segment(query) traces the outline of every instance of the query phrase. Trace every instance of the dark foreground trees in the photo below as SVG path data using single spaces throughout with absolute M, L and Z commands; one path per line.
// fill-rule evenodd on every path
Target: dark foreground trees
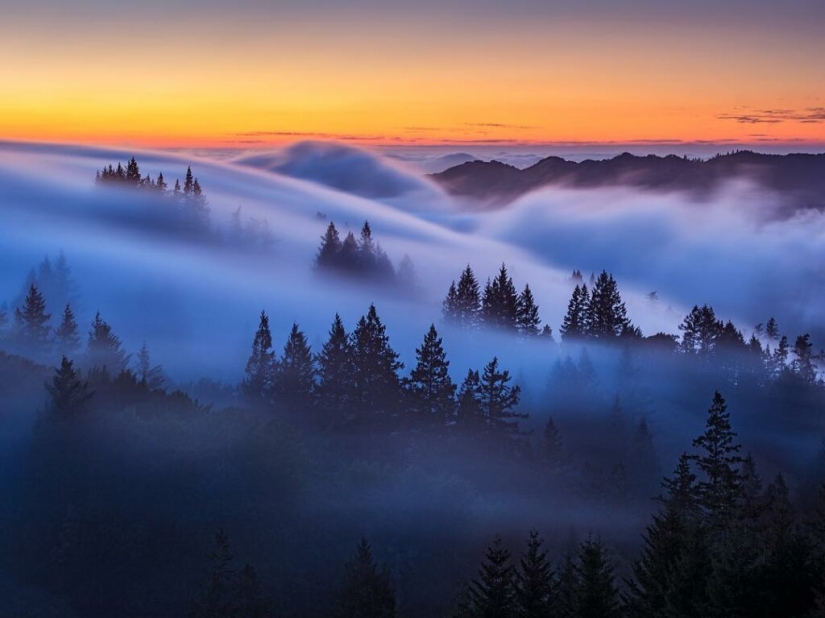
M 645 532 L 641 556 L 635 564 L 625 600 L 629 615 L 642 618 L 667 615 L 692 617 L 711 616 L 783 616 L 803 618 L 812 615 L 818 583 L 825 564 L 814 557 L 822 550 L 820 541 L 810 534 L 794 515 L 784 480 L 780 475 L 764 490 L 751 458 L 739 456 L 740 446 L 732 429 L 724 398 L 717 392 L 708 413 L 705 431 L 693 441 L 695 453 L 682 455 L 673 475 L 665 481 L 661 509 Z
M 314 261 L 314 268 L 318 273 L 333 274 L 388 289 L 393 289 L 406 296 L 415 296 L 417 285 L 414 266 L 410 257 L 405 255 L 396 269 L 387 254 L 375 239 L 369 222 L 365 221 L 357 239 L 353 232 L 349 231 L 342 241 L 340 234 L 334 223 L 330 221 L 323 236 Z
M 52 412 L 59 415 L 71 415 L 82 411 L 93 394 L 87 381 L 82 381 L 72 361 L 63 355 L 60 368 L 55 370 L 55 374 L 51 381 L 46 383 L 46 388 L 51 398 L 49 407 Z
M 189 618 L 271 618 L 275 616 L 270 599 L 263 593 L 261 584 L 253 566 L 247 563 L 239 570 L 235 567 L 233 554 L 230 549 L 229 537 L 223 529 L 219 529 L 214 536 L 214 543 L 207 557 L 207 562 L 203 572 L 199 593 L 189 612 Z
M 396 602 L 395 593 L 387 571 L 375 564 L 370 545 L 363 537 L 356 547 L 355 553 L 345 567 L 345 573 L 337 596 L 334 615 L 338 618 L 396 618 Z
M 469 583 L 459 597 L 455 618 L 611 618 L 620 616 L 620 600 L 613 566 L 601 541 L 589 539 L 579 545 L 575 558 L 568 558 L 557 573 L 552 566 L 542 540 L 537 531 L 531 531 L 526 547 L 516 566 L 512 562 L 510 553 L 499 538 L 488 548 L 476 578 Z

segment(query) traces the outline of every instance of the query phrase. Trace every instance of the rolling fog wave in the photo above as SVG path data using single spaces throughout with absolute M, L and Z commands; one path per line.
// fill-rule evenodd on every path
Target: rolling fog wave
M 333 149 L 336 175 L 347 175 L 347 161 L 354 161 L 350 175 L 359 179 L 356 195 L 305 179 L 299 179 L 234 163 L 163 152 L 128 152 L 95 148 L 5 143 L 0 148 L 0 234 L 3 258 L 0 297 L 10 303 L 19 293 L 29 269 L 45 257 L 64 251 L 83 292 L 78 322 L 86 325 L 100 309 L 131 351 L 145 341 L 172 374 L 182 378 L 204 374 L 230 379 L 239 378 L 258 311 L 268 309 L 277 339 L 297 320 L 318 346 L 337 310 L 350 328 L 371 302 L 376 302 L 405 362 L 431 321 L 439 322 L 441 302 L 450 283 L 469 262 L 482 282 L 505 261 L 518 287 L 530 283 L 543 319 L 557 332 L 571 292 L 570 271 L 577 268 L 586 275 L 606 269 L 616 274 L 632 320 L 647 334 L 674 332 L 691 305 L 707 303 L 745 329 L 773 315 L 794 332 L 810 332 L 820 340 L 825 222 L 821 213 L 802 212 L 787 220 L 769 218 L 780 197 L 760 194 L 747 185 L 730 185 L 710 202 L 701 204 L 681 195 L 643 194 L 626 190 L 570 191 L 551 189 L 531 194 L 497 212 L 474 212 L 436 192 L 397 192 L 388 200 L 368 199 L 370 176 L 362 174 L 365 159 L 372 169 L 391 169 L 396 187 L 431 186 L 413 173 L 347 146 Z M 356 234 L 367 219 L 380 243 L 396 266 L 406 253 L 413 260 L 421 292 L 414 301 L 383 295 L 380 290 L 336 283 L 313 276 L 312 261 L 328 221 Z M 145 204 L 94 185 L 95 170 L 126 159 L 136 155 L 143 173 L 163 172 L 170 185 L 191 165 L 209 201 L 211 232 L 206 239 L 159 231 Z M 254 252 L 216 241 L 228 234 L 238 207 L 244 221 L 265 225 L 272 242 Z M 299 151 L 304 171 L 309 161 L 321 161 L 320 176 L 329 166 L 329 146 L 304 144 Z M 506 345 L 488 345 L 517 371 L 530 369 L 523 352 L 508 352 Z M 458 370 L 469 363 L 456 348 Z M 386 175 L 377 174 L 375 183 L 387 183 Z M 654 290 L 658 301 L 647 299 Z

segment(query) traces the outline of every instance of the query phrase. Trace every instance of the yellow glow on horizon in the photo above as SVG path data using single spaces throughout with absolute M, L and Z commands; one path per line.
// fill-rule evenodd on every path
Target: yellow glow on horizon
M 690 29 L 617 31 L 585 24 L 548 31 L 526 27 L 520 33 L 427 31 L 418 26 L 391 32 L 317 24 L 298 32 L 238 31 L 213 25 L 214 31 L 199 37 L 161 29 L 148 47 L 136 34 L 65 33 L 31 38 L 0 32 L 0 139 L 170 146 L 264 147 L 306 137 L 350 139 L 376 144 L 611 142 L 631 143 L 652 140 L 753 142 L 761 139 L 825 143 L 825 123 L 758 117 L 762 110 L 787 110 L 790 117 L 825 105 L 817 86 L 825 82 L 825 65 L 817 60 L 820 43 L 800 36 L 794 45 L 772 41 L 766 32 L 698 33 Z M 139 54 L 102 53 L 117 40 L 117 50 L 139 50 Z M 723 116 L 753 117 L 761 122 L 736 121 Z

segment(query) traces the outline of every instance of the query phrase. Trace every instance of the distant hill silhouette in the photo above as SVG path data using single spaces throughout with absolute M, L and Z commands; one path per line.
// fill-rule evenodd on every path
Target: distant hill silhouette
M 787 196 L 791 209 L 808 208 L 825 209 L 825 154 L 766 155 L 748 151 L 738 151 L 730 154 L 718 155 L 708 160 L 690 159 L 673 155 L 663 156 L 637 156 L 625 153 L 611 159 L 576 162 L 553 156 L 544 159 L 529 168 L 521 169 L 496 161 L 486 162 L 478 161 L 468 162 L 430 176 L 452 194 L 481 200 L 492 205 L 505 203 L 540 187 L 553 186 L 584 188 L 623 186 L 655 191 L 685 191 L 701 195 L 709 193 L 725 181 L 744 178 Z

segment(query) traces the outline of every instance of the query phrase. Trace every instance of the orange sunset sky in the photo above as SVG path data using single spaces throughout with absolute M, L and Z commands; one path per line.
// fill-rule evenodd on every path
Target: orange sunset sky
M 723 4 L 700 0 L 685 8 L 648 0 L 565 2 L 546 0 L 419 2 L 314 0 L 279 2 L 240 0 L 234 3 L 148 0 L 131 10 L 97 0 L 80 0 L 69 7 L 55 0 L 32 0 L 23 7 L 4 9 L 0 27 L 0 139 L 79 142 L 160 147 L 262 147 L 305 138 L 332 138 L 371 144 L 456 144 L 692 141 L 825 144 L 825 2 L 734 0 Z

